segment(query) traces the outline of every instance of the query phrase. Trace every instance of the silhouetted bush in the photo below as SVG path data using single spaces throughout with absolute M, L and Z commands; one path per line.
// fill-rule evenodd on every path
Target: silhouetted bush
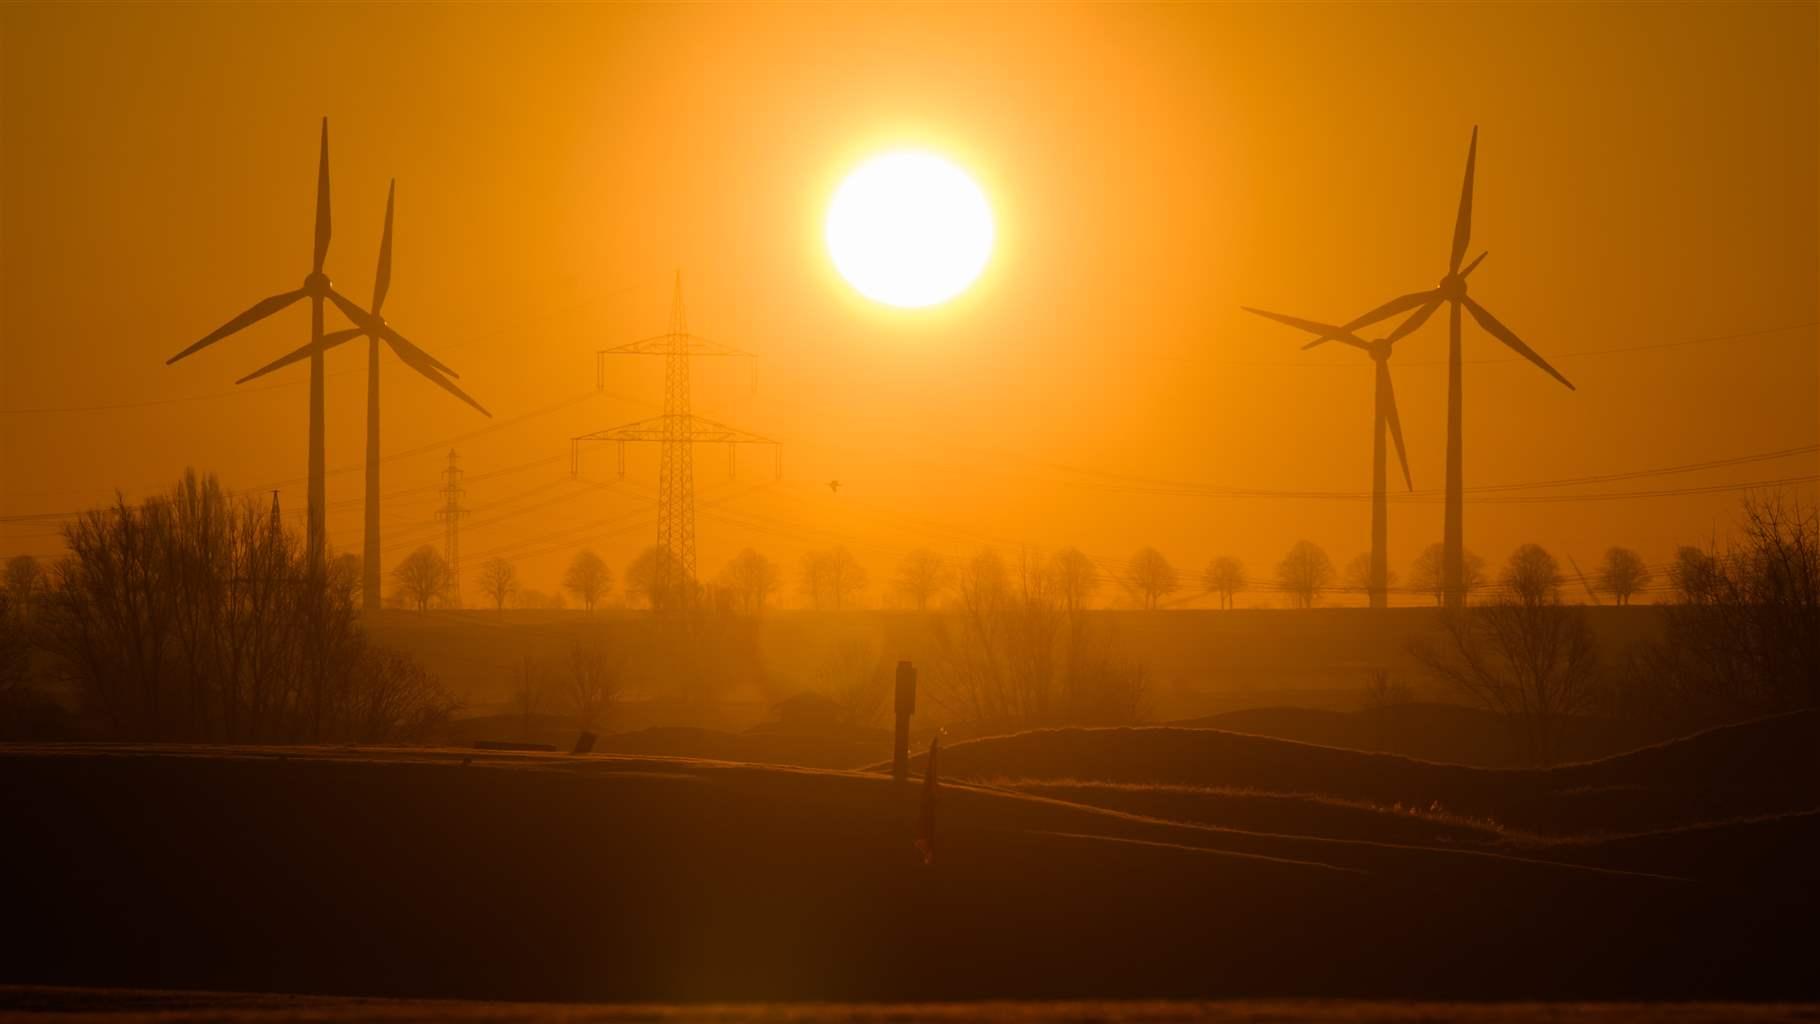
M 55 700 L 34 686 L 31 677 L 31 623 L 28 605 L 15 599 L 21 589 L 9 587 L 0 591 L 0 741 L 60 740 L 73 738 L 74 726 L 66 710 Z
M 70 555 L 59 564 L 39 610 L 42 642 L 70 677 L 84 705 L 114 738 L 209 742 L 381 741 L 411 739 L 449 714 L 454 705 L 439 685 L 406 657 L 369 646 L 356 621 L 357 576 L 342 561 L 311 569 L 296 542 L 250 500 L 234 500 L 211 477 L 199 478 L 192 470 L 169 494 L 87 513 L 64 531 Z
M 1138 719 L 1146 691 L 1142 665 L 1121 655 L 1111 638 L 1091 630 L 1086 610 L 1066 600 L 1064 579 L 1027 555 L 1013 574 L 995 553 L 983 550 L 959 572 L 955 613 L 935 623 L 936 671 L 932 679 L 935 699 L 972 722 L 1011 727 L 1061 723 L 1128 724 Z
M 1488 709 L 1503 714 L 1519 733 L 1531 764 L 1549 765 L 1557 758 L 1562 720 L 1590 709 L 1599 698 L 1596 648 L 1582 608 L 1561 605 L 1555 590 L 1521 592 L 1512 587 L 1487 604 L 1440 612 L 1448 642 L 1439 650 L 1419 641 L 1410 647 L 1413 655 L 1440 677 Z
M 1779 498 L 1756 498 L 1744 502 L 1738 540 L 1723 556 L 1684 549 L 1673 573 L 1679 601 L 1670 607 L 1662 637 L 1639 650 L 1621 696 L 1627 713 L 1658 719 L 1679 727 L 1695 727 L 1820 706 L 1820 519 L 1815 509 Z

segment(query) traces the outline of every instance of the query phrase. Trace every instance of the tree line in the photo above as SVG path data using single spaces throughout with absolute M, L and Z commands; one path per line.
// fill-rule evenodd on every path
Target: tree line
M 1257 589 L 1279 593 L 1291 608 L 1313 608 L 1332 593 L 1364 593 L 1369 589 L 1370 555 L 1359 553 L 1341 573 L 1323 547 L 1302 539 L 1289 548 L 1266 581 L 1256 583 L 1243 561 L 1229 554 L 1212 558 L 1195 579 L 1181 571 L 1160 551 L 1147 545 L 1133 554 L 1119 572 L 1109 572 L 1075 547 L 1062 547 L 1045 559 L 1045 568 L 1080 607 L 1089 607 L 1107 583 L 1115 583 L 1132 607 L 1156 611 L 1175 598 L 1213 597 L 1221 610 L 1233 608 L 1238 595 Z M 643 550 L 623 571 L 624 604 L 654 608 L 687 599 L 696 606 L 752 615 L 769 609 L 784 590 L 787 573 L 778 562 L 751 548 L 742 549 L 709 581 L 683 581 L 690 593 L 663 594 L 662 581 L 683 575 L 662 573 L 665 551 L 653 545 Z M 590 548 L 576 552 L 561 577 L 561 590 L 548 594 L 522 587 L 515 564 L 501 557 L 483 562 L 477 580 L 483 598 L 498 611 L 512 605 L 527 608 L 600 607 L 613 592 L 616 577 L 604 559 Z M 837 546 L 805 552 L 795 569 L 796 594 L 807 609 L 839 611 L 861 607 L 871 586 L 871 572 L 847 547 Z M 883 588 L 881 603 L 923 612 L 957 603 L 961 563 L 923 547 L 903 555 Z M 393 570 L 394 604 L 421 610 L 444 604 L 453 593 L 454 576 L 441 555 L 428 544 L 412 552 Z M 1565 578 L 1556 558 L 1534 543 L 1519 546 L 1495 580 L 1482 557 L 1468 550 L 1464 558 L 1464 585 L 1469 596 L 1513 580 L 1521 587 L 1544 587 Z M 1613 545 L 1584 585 L 1624 606 L 1658 579 L 1657 574 L 1635 550 Z M 1444 601 L 1443 546 L 1435 542 L 1412 561 L 1405 586 L 1393 569 L 1388 580 L 1394 589 L 1431 598 L 1438 606 Z M 1685 546 L 1665 573 L 1674 590 L 1702 585 L 1706 552 Z

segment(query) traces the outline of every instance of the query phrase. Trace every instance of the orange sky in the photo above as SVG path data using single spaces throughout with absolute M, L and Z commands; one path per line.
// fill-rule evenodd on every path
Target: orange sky
M 541 589 L 583 543 L 620 568 L 653 534 L 656 451 L 636 452 L 621 483 L 609 448 L 585 453 L 580 482 L 568 479 L 568 437 L 659 412 L 661 360 L 616 360 L 596 395 L 592 352 L 664 329 L 672 270 L 681 267 L 696 331 L 764 354 L 760 361 L 698 361 L 696 411 L 785 441 L 783 480 L 755 453 L 729 481 L 723 449 L 697 453 L 703 574 L 749 543 L 792 566 L 804 547 L 845 540 L 872 569 L 875 602 L 901 551 L 1077 544 L 1115 570 L 1139 544 L 1154 543 L 1186 571 L 1231 551 L 1262 577 L 1296 538 L 1315 539 L 1342 565 L 1369 543 L 1364 501 L 1182 493 L 1184 487 L 1363 493 L 1370 485 L 1371 363 L 1351 350 L 1300 353 L 1296 334 L 1240 312 L 1243 303 L 1338 320 L 1441 276 L 1470 127 L 1481 126 L 1473 250 L 1490 249 L 1472 293 L 1577 383 L 1571 394 L 1467 325 L 1467 487 L 1676 467 L 1820 443 L 1820 7 L 1768 6 L 681 7 L 11 6 L 0 9 L 0 518 L 0 555 L 57 550 L 53 527 L 15 518 L 149 493 L 194 464 L 239 489 L 279 485 L 291 513 L 304 507 L 305 367 L 238 389 L 232 380 L 308 339 L 301 305 L 170 369 L 162 361 L 259 297 L 296 287 L 308 269 L 318 118 L 329 115 L 336 229 L 327 269 L 347 295 L 369 297 L 387 178 L 399 180 L 390 322 L 450 365 L 497 417 L 489 422 L 389 360 L 383 373 L 387 563 L 440 536 L 433 488 L 452 442 L 470 475 L 464 566 L 504 553 Z M 978 176 L 998 214 L 999 246 L 983 281 L 947 307 L 907 312 L 871 305 L 837 281 L 820 246 L 821 211 L 841 173 L 871 151 L 901 144 L 941 150 Z M 1726 523 L 1737 492 L 1624 499 L 1468 505 L 1467 546 L 1495 559 L 1533 538 L 1588 565 L 1616 541 L 1657 562 Z M 1417 489 L 1443 484 L 1445 317 L 1400 345 L 1392 365 Z M 329 540 L 359 551 L 364 354 L 353 346 L 329 358 Z M 1820 473 L 1812 452 L 1780 460 L 1504 496 L 1595 494 L 1723 485 Z M 1391 564 L 1402 567 L 1441 530 L 1434 498 L 1391 506 Z

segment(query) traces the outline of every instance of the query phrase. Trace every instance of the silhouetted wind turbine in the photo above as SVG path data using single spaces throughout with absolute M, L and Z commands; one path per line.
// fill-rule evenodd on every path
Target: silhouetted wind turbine
M 358 327 L 320 335 L 310 343 L 236 381 L 242 384 L 309 356 L 313 366 L 320 366 L 325 351 L 360 336 L 369 339 L 364 559 L 363 566 L 363 604 L 370 612 L 381 607 L 380 585 L 379 354 L 382 340 L 405 364 L 490 418 L 489 412 L 448 378 L 458 375 L 391 328 L 381 316 L 390 283 L 395 180 L 388 187 L 388 196 L 370 313 L 352 305 L 331 290 L 329 296 Z
M 312 301 L 312 339 L 321 342 L 324 325 L 324 300 L 336 297 L 323 270 L 331 236 L 330 193 L 327 116 L 322 119 L 316 212 L 313 269 L 298 289 L 266 298 L 166 361 L 168 366 L 307 297 Z M 324 394 L 324 367 L 320 350 L 311 356 L 308 491 L 306 521 L 306 549 L 309 568 L 313 571 L 322 569 L 325 546 L 325 466 L 323 420 Z
M 1244 306 L 1247 311 L 1320 336 L 1310 346 L 1324 340 L 1336 340 L 1366 352 L 1375 363 L 1375 386 L 1373 440 L 1372 538 L 1368 591 L 1371 608 L 1387 607 L 1388 570 L 1387 553 L 1387 505 L 1386 484 L 1387 470 L 1386 429 L 1394 441 L 1407 487 L 1413 489 L 1388 363 L 1397 334 L 1368 342 L 1357 337 L 1350 326 L 1332 325 Z
M 1414 308 L 1415 313 L 1390 336 L 1398 339 L 1422 325 L 1443 303 L 1450 303 L 1448 430 L 1446 459 L 1444 546 L 1444 590 L 1446 606 L 1458 607 L 1464 604 L 1463 559 L 1463 484 L 1461 307 L 1465 307 L 1484 330 L 1572 390 L 1574 385 L 1467 293 L 1466 279 L 1479 260 L 1461 270 L 1470 235 L 1477 129 L 1473 128 L 1451 251 L 1449 269 L 1436 288 L 1394 298 L 1345 326 L 1353 330 Z M 1309 346 L 1337 338 L 1323 333 Z

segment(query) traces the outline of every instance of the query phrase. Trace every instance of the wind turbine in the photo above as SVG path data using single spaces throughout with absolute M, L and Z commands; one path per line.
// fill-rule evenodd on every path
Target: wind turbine
M 1248 312 L 1318 335 L 1305 349 L 1326 340 L 1335 340 L 1366 352 L 1375 363 L 1375 386 L 1373 440 L 1372 542 L 1370 558 L 1369 599 L 1371 608 L 1387 607 L 1388 571 L 1387 555 L 1386 430 L 1394 442 L 1407 487 L 1413 489 L 1388 363 L 1394 343 L 1402 335 L 1394 331 L 1391 336 L 1371 341 L 1360 340 L 1349 325 L 1332 325 L 1244 306 Z
M 1477 130 L 1473 128 L 1456 222 L 1448 271 L 1435 288 L 1394 298 L 1345 326 L 1353 330 L 1406 311 L 1416 310 L 1390 337 L 1400 338 L 1423 324 L 1444 303 L 1450 304 L 1450 329 L 1444 535 L 1444 591 L 1446 607 L 1459 607 L 1464 604 L 1463 559 L 1463 481 L 1461 308 L 1465 308 L 1488 333 L 1572 390 L 1574 385 L 1467 293 L 1467 276 L 1483 256 L 1461 270 L 1470 236 Z M 1337 337 L 1323 332 L 1309 347 Z
M 313 269 L 298 289 L 264 299 L 166 361 L 168 366 L 307 297 L 312 301 L 312 339 L 319 343 L 323 336 L 325 299 L 337 299 L 323 270 L 331 236 L 330 193 L 327 116 L 322 119 L 315 227 Z M 311 358 L 308 492 L 306 522 L 306 549 L 309 569 L 322 570 L 325 547 L 325 466 L 323 420 L 324 396 L 324 364 L 319 351 Z
M 371 612 L 381 607 L 380 585 L 379 356 L 382 341 L 408 366 L 490 418 L 490 413 L 449 379 L 458 375 L 390 327 L 381 315 L 390 283 L 395 180 L 390 183 L 370 313 L 345 301 L 331 290 L 330 297 L 357 326 L 315 337 L 312 342 L 272 362 L 236 382 L 245 383 L 309 356 L 313 367 L 320 366 L 326 350 L 358 337 L 367 337 L 369 383 L 367 408 L 365 526 L 362 593 L 364 607 Z

